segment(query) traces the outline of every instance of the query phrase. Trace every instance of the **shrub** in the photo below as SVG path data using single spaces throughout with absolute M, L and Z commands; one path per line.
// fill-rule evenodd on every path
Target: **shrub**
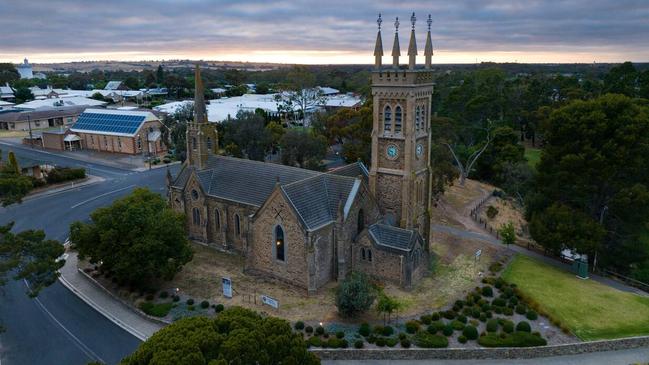
M 190 298 L 186 300 L 186 304 L 190 306 L 194 304 L 194 299 Z
M 151 316 L 158 317 L 165 317 L 173 307 L 173 303 L 161 303 L 157 304 L 150 302 L 144 302 L 139 305 L 140 309 L 145 313 Z
M 414 321 L 407 321 L 405 325 L 406 332 L 412 334 L 416 333 L 419 329 L 420 328 L 420 324 L 418 322 Z
M 153 294 L 147 294 L 145 298 L 147 301 L 151 301 L 155 298 Z
M 506 333 L 512 333 L 514 330 L 514 323 L 510 321 L 506 321 L 503 325 L 503 331 Z
M 481 313 L 479 319 L 482 322 L 486 322 L 487 320 L 487 318 L 486 313 Z
M 300 321 L 297 321 L 294 325 L 295 330 L 296 330 L 300 331 L 304 329 L 305 325 L 304 326 L 304 322 Z
M 73 180 L 77 179 L 81 179 L 86 177 L 85 169 L 81 168 L 64 168 L 56 167 L 48 172 L 46 178 L 47 183 L 52 184 Z
M 322 340 L 318 337 L 314 336 L 309 338 L 308 343 L 311 346 L 317 347 L 321 347 L 322 345 Z
M 165 299 L 169 296 L 169 293 L 166 291 L 161 291 L 159 295 L 160 298 Z
M 336 305 L 339 313 L 344 316 L 349 317 L 355 316 L 369 309 L 376 297 L 375 292 L 370 283 L 369 277 L 365 274 L 360 272 L 353 272 L 341 282 L 336 291 Z
M 446 336 L 450 336 L 452 335 L 454 330 L 453 326 L 449 323 L 443 328 L 442 333 Z
M 494 283 L 494 285 L 497 289 L 501 289 L 503 287 L 504 283 L 503 279 L 501 278 L 497 278 Z
M 387 339 L 386 340 L 386 344 L 388 347 L 392 347 L 396 346 L 396 344 L 400 341 L 396 338 L 389 338 Z
M 386 339 L 382 337 L 380 337 L 376 339 L 375 344 L 379 347 L 384 347 L 386 344 Z
M 359 339 L 354 342 L 354 346 L 356 349 L 360 349 L 363 348 L 364 344 L 364 341 Z
M 472 317 L 477 319 L 478 318 L 479 318 L 481 313 L 479 309 L 475 308 L 472 311 L 471 315 Z
M 529 310 L 526 314 L 526 318 L 529 320 L 534 320 L 538 319 L 538 314 L 533 310 Z
M 305 332 L 309 334 L 313 333 L 313 327 L 311 326 L 306 326 L 305 328 Z
M 344 338 L 345 335 L 343 331 L 337 331 L 335 335 L 336 335 L 336 338 L 340 339 Z
M 189 311 L 193 311 L 195 310 L 195 306 L 193 305 L 188 305 L 187 308 Z
M 487 207 L 486 214 L 489 219 L 493 219 L 498 213 L 498 209 L 491 205 Z
M 376 342 L 377 337 L 375 335 L 371 334 L 372 335 L 368 336 L 367 341 L 368 343 L 372 343 L 372 344 Z
M 495 298 L 491 303 L 492 306 L 497 306 L 502 307 L 506 306 L 506 301 L 502 298 Z
M 332 348 L 337 348 L 341 347 L 341 340 L 337 338 L 333 337 L 334 338 L 330 338 L 327 342 L 327 347 Z
M 547 345 L 547 341 L 541 337 L 525 332 L 515 332 L 515 333 L 507 335 L 503 337 L 495 334 L 489 334 L 479 338 L 478 342 L 481 346 L 488 347 L 520 347 L 543 346 Z
M 457 314 L 456 312 L 452 310 L 447 310 L 449 311 L 445 311 L 443 315 L 444 317 L 445 318 L 451 320 L 456 318 Z
M 430 315 L 424 315 L 420 317 L 420 321 L 424 324 L 426 325 L 430 325 L 432 322 L 432 316 Z
M 378 325 L 374 327 L 372 332 L 376 334 L 380 334 L 379 335 L 383 333 L 383 326 L 379 325 Z
M 468 319 L 467 318 L 467 317 L 463 315 L 459 315 L 457 318 L 457 320 L 465 324 L 466 324 Z
M 492 263 L 489 267 L 489 271 L 496 273 L 502 270 L 502 264 L 498 262 L 494 262 L 496 263 Z
M 329 333 L 328 332 L 324 332 L 324 334 L 322 334 L 322 337 L 326 339 L 330 338 L 329 337 Z
M 478 331 L 476 327 L 470 326 L 466 326 L 463 331 L 462 333 L 466 338 L 470 340 L 474 340 L 478 338 Z
M 502 314 L 503 312 L 503 308 L 501 307 L 494 307 L 494 312 L 497 314 Z
M 509 307 L 506 307 L 502 309 L 503 313 L 504 314 L 509 316 L 513 315 L 513 309 Z
M 205 309 L 209 308 L 209 302 L 205 300 L 201 302 L 201 305 L 200 303 L 201 308 Z
M 392 327 L 388 325 L 388 326 L 383 327 L 382 334 L 385 336 L 391 336 L 394 332 L 394 331 L 393 327 Z
M 465 325 L 464 323 L 458 320 L 453 320 L 451 323 L 452 328 L 455 330 L 460 330 L 460 331 L 464 329 Z
M 316 335 L 323 335 L 325 332 L 324 328 L 321 326 L 317 326 L 319 327 L 316 327 L 315 331 Z
M 482 287 L 482 295 L 486 297 L 492 297 L 493 295 L 493 290 L 491 286 L 486 286 Z
M 424 348 L 439 348 L 448 347 L 448 341 L 447 337 L 442 336 L 438 335 L 434 335 L 427 332 L 421 331 L 415 334 L 413 338 L 413 342 L 418 346 Z
M 433 321 L 437 321 L 441 318 L 440 317 L 438 313 L 433 313 L 431 316 L 431 320 Z
M 518 305 L 519 303 L 518 298 L 517 298 L 514 296 L 509 299 L 509 304 L 513 305 L 514 306 Z
M 173 295 L 172 298 L 173 302 L 178 302 L 180 299 L 181 298 L 177 295 Z
M 406 348 L 410 348 L 411 344 L 410 340 L 408 338 L 404 338 L 400 340 L 401 347 Z
M 462 335 L 461 334 L 458 338 L 458 341 L 463 344 L 465 344 L 467 341 L 468 340 L 466 336 Z
M 524 305 L 520 304 L 516 306 L 515 312 L 518 314 L 525 315 L 527 311 L 527 307 Z
M 456 307 L 462 308 L 464 306 L 464 302 L 461 300 L 456 300 L 454 304 L 454 306 L 458 306 Z
M 531 332 L 531 327 L 529 323 L 525 321 L 520 321 L 516 326 L 516 331 L 525 332 Z
M 349 346 L 349 344 L 347 340 L 345 339 L 340 339 L 340 348 L 348 348 Z
M 371 329 L 370 325 L 367 323 L 362 323 L 359 328 L 358 333 L 363 336 L 366 337 L 370 335 Z
M 218 313 L 222 312 L 224 309 L 224 305 L 222 304 L 217 304 L 215 307 L 215 312 Z
M 498 321 L 494 319 L 490 319 L 492 320 L 487 321 L 486 328 L 487 332 L 497 332 L 498 328 Z

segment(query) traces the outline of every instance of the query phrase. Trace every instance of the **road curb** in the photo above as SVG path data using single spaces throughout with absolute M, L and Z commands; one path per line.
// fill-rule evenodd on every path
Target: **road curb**
M 71 190 L 92 185 L 100 183 L 105 181 L 107 179 L 97 176 L 91 175 L 87 175 L 88 178 L 85 181 L 75 185 L 73 181 L 72 183 L 73 185 L 57 188 L 50 190 L 46 190 L 30 195 L 29 194 L 22 199 L 24 201 L 28 201 L 34 199 L 46 197 Z
M 123 329 L 142 341 L 146 341 L 148 337 L 119 319 L 107 311 L 96 303 L 73 285 L 68 281 L 61 275 L 60 275 L 58 279 L 60 283 L 83 301 L 105 317 Z

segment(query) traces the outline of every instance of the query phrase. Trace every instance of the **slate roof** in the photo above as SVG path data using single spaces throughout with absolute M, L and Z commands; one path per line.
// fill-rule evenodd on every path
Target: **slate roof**
M 349 210 L 360 185 L 360 181 L 355 178 L 330 174 L 322 174 L 317 176 L 299 181 L 294 183 L 283 185 L 281 188 L 287 199 L 295 209 L 303 225 L 309 230 L 314 230 L 332 222 L 338 218 L 339 210 L 339 205 L 342 205 L 343 211 L 346 217 Z
M 14 111 L 0 114 L 0 121 L 5 122 L 20 122 L 28 120 L 28 116 L 32 121 L 47 118 L 56 118 L 61 117 L 76 116 L 82 113 L 86 108 L 86 106 L 61 106 L 63 107 L 58 107 L 39 109 L 32 111 Z
M 410 252 L 414 246 L 415 242 L 420 239 L 419 233 L 413 230 L 400 228 L 380 223 L 369 226 L 368 230 L 370 237 L 377 245 L 388 248 L 404 252 Z
M 337 175 L 352 177 L 357 178 L 358 176 L 362 176 L 366 179 L 370 178 L 369 177 L 369 172 L 365 166 L 362 162 L 358 161 L 358 162 L 353 163 L 331 170 L 329 173 Z

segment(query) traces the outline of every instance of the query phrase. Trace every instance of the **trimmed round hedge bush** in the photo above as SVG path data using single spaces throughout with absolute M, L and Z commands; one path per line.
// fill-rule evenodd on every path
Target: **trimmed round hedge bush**
M 531 332 L 531 327 L 529 323 L 525 321 L 520 321 L 516 326 L 516 331 L 525 332 Z
M 478 338 L 478 332 L 477 328 L 470 325 L 465 327 L 462 333 L 466 338 L 470 340 L 474 340 Z
M 186 300 L 186 304 L 191 306 L 192 305 L 194 304 L 194 299 L 190 298 Z
M 222 304 L 217 304 L 215 307 L 215 312 L 218 313 L 222 312 L 224 309 L 224 305 Z
M 484 286 L 481 291 L 483 296 L 488 297 L 492 297 L 493 295 L 493 290 L 491 286 Z
M 409 348 L 411 347 L 411 343 L 409 339 L 408 338 L 404 338 L 400 340 L 401 347 L 405 348 Z
M 400 341 L 396 338 L 387 338 L 386 340 L 386 344 L 388 347 L 392 347 L 396 346 L 396 344 Z
M 464 329 L 465 325 L 464 323 L 458 320 L 454 320 L 451 322 L 451 326 L 452 326 L 454 330 L 458 330 L 460 331 Z
M 512 333 L 514 330 L 514 323 L 510 321 L 506 321 L 503 325 L 503 331 L 506 333 Z
M 526 314 L 526 318 L 529 320 L 534 320 L 538 319 L 538 313 L 533 310 L 529 310 Z
M 518 314 L 519 314 L 523 315 L 527 313 L 527 307 L 524 305 L 520 304 L 516 306 L 515 312 Z
M 339 340 L 340 339 L 344 338 L 345 335 L 343 331 L 340 331 L 336 332 L 336 336 Z
M 172 297 L 172 301 L 174 302 L 178 302 L 180 301 L 180 297 L 177 295 L 173 295 Z
M 420 326 L 419 322 L 415 321 L 407 321 L 405 325 L 406 332 L 412 334 L 416 333 L 419 330 Z
M 522 347 L 543 346 L 547 345 L 547 341 L 540 337 L 527 332 L 514 332 L 516 333 L 499 336 L 495 334 L 488 334 L 479 338 L 478 342 L 481 346 L 488 347 Z
M 448 347 L 448 341 L 447 337 L 439 335 L 435 335 L 422 331 L 421 331 L 413 336 L 413 342 L 418 346 L 424 348 L 441 348 Z
M 306 326 L 305 328 L 305 332 L 309 334 L 313 333 L 313 327 L 311 326 Z
M 388 325 L 388 326 L 383 327 L 381 334 L 384 336 L 391 336 L 394 332 L 394 331 L 393 327 L 392 327 Z
M 380 337 L 376 339 L 375 343 L 378 347 L 382 347 L 386 346 L 386 339 L 382 337 Z
M 486 331 L 489 332 L 497 332 L 498 328 L 498 321 L 494 319 L 489 319 L 491 320 L 487 321 L 486 327 Z
M 363 348 L 364 344 L 364 341 L 359 339 L 354 342 L 354 348 L 359 349 Z
M 322 326 L 318 326 L 317 328 L 316 326 L 315 333 L 318 335 L 323 335 L 325 332 L 324 328 Z
M 454 330 L 453 326 L 449 323 L 443 328 L 442 333 L 446 336 L 450 336 L 453 334 Z
M 421 324 L 422 323 L 426 325 L 430 325 L 432 322 L 432 316 L 430 315 L 424 315 L 420 317 Z
M 200 303 L 201 308 L 205 309 L 209 308 L 209 302 L 205 300 L 201 302 L 201 305 Z
M 466 336 L 462 335 L 461 334 L 458 338 L 458 340 L 461 344 L 465 344 L 468 340 Z
M 371 332 L 371 328 L 369 324 L 367 323 L 362 323 L 359 328 L 358 333 L 363 336 L 365 337 L 369 336 Z
M 305 326 L 303 321 L 297 321 L 294 325 L 294 329 L 299 331 L 303 330 Z

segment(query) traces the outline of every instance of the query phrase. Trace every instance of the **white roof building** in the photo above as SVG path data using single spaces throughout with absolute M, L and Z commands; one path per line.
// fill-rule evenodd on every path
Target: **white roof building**
M 4 101 L 0 99 L 0 110 L 5 110 L 10 109 L 12 108 L 14 104 L 10 102 Z
M 16 109 L 29 110 L 33 110 L 43 108 L 47 108 L 63 106 L 103 106 L 107 104 L 106 102 L 88 98 L 77 96 L 66 96 L 64 97 L 59 97 L 34 100 L 21 104 L 15 105 L 14 108 Z
M 18 65 L 16 68 L 20 75 L 21 79 L 30 79 L 34 78 L 33 71 L 31 63 L 30 65 L 27 58 L 25 58 L 23 63 Z
M 0 86 L 0 100 L 7 99 L 14 99 L 14 90 L 10 87 L 8 83 L 7 82 L 5 86 Z

